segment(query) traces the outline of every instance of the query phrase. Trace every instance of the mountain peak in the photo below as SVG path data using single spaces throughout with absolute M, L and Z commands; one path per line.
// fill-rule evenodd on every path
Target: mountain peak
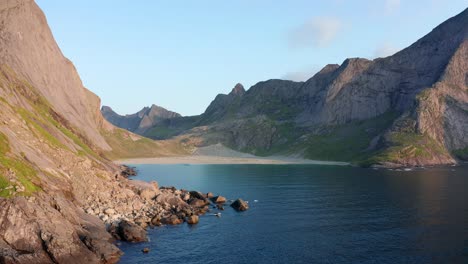
M 238 95 L 240 96 L 244 94 L 245 92 L 244 86 L 242 85 L 243 84 L 237 83 L 230 93 L 230 94 L 234 95 Z

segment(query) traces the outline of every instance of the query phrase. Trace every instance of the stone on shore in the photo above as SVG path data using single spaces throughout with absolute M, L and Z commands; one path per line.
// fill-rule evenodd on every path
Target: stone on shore
M 203 200 L 207 199 L 206 198 L 201 192 L 195 191 L 191 191 L 189 192 L 191 197 L 191 198 Z
M 195 207 L 203 207 L 208 203 L 205 200 L 197 199 L 198 198 L 193 198 L 189 203 L 190 206 Z
M 209 192 L 206 194 L 206 198 L 210 199 L 214 197 L 213 193 Z
M 162 218 L 161 222 L 164 224 L 169 225 L 177 225 L 182 223 L 183 221 L 175 215 L 171 215 L 171 216 L 163 218 Z
M 146 230 L 134 223 L 129 222 L 125 220 L 122 220 L 118 225 L 115 231 L 116 234 L 121 240 L 129 242 L 142 242 L 147 241 L 147 235 Z
M 211 200 L 215 203 L 219 203 L 217 204 L 224 203 L 226 202 L 226 198 L 222 196 L 214 196 L 216 197 L 212 197 Z
M 151 221 L 151 224 L 154 226 L 160 226 L 162 225 L 160 216 L 156 215 L 158 216 L 153 217 Z
M 160 192 L 155 190 L 149 189 L 145 189 L 140 192 L 140 196 L 144 199 L 148 201 L 153 200 L 159 193 Z
M 188 222 L 186 223 L 193 225 L 198 223 L 199 221 L 199 216 L 195 215 L 190 215 L 192 216 L 187 217 L 186 221 Z
M 235 210 L 240 211 L 245 211 L 249 209 L 249 207 L 247 203 L 243 200 L 242 199 L 238 199 L 234 201 L 231 205 Z

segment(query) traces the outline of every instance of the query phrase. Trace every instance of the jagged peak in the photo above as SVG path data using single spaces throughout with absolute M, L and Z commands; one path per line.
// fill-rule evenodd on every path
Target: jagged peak
M 241 83 L 237 83 L 230 93 L 230 94 L 234 95 L 238 95 L 240 96 L 242 95 L 246 92 L 244 87 Z
M 103 105 L 101 108 L 101 111 L 104 112 L 114 112 L 112 108 L 108 106 Z

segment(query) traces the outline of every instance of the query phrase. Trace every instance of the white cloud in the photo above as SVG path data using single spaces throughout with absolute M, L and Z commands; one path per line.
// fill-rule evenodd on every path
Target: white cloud
M 286 80 L 299 81 L 305 81 L 309 79 L 319 71 L 319 67 L 317 66 L 312 66 L 305 69 L 293 72 L 286 73 L 286 74 L 282 76 L 282 79 Z
M 386 14 L 391 14 L 398 10 L 400 7 L 400 0 L 385 0 L 384 6 L 384 10 Z
M 342 27 L 342 23 L 339 19 L 332 17 L 316 17 L 294 29 L 290 32 L 289 37 L 289 43 L 290 47 L 295 48 L 321 47 L 325 47 L 329 45 L 335 38 Z
M 378 46 L 374 52 L 374 58 L 381 58 L 389 56 L 394 54 L 400 50 L 400 49 L 392 45 L 391 43 L 385 42 Z

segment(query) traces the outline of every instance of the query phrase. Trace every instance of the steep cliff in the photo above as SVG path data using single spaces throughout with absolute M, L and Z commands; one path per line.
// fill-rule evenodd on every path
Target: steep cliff
M 148 156 L 167 155 L 172 151 L 185 151 L 173 142 L 155 142 L 115 127 L 104 120 L 99 110 L 100 102 L 98 97 L 84 88 L 72 63 L 64 57 L 54 40 L 42 11 L 33 0 L 0 0 L 0 263 L 115 263 L 121 254 L 101 220 L 84 212 L 83 208 L 102 201 L 114 201 L 124 193 L 125 201 L 143 200 L 128 185 L 128 181 L 120 176 L 119 168 L 107 158 L 144 154 Z

